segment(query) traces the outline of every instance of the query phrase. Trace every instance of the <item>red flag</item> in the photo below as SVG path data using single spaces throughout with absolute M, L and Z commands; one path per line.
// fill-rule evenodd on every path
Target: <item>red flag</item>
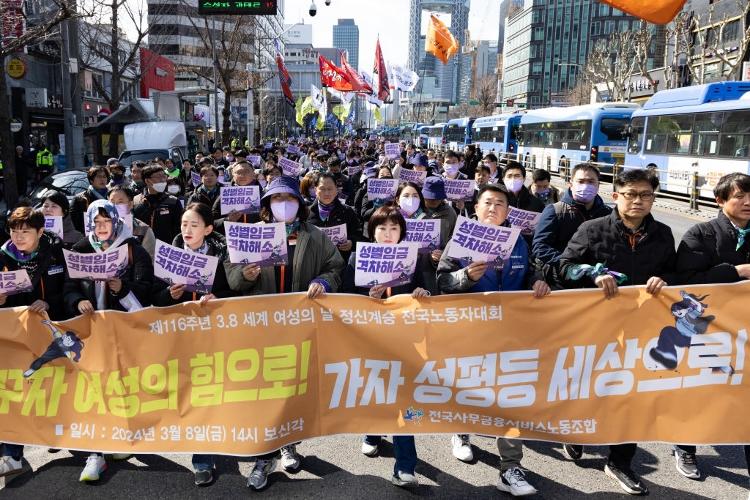
M 294 100 L 291 88 L 292 80 L 285 66 L 283 57 L 277 40 L 275 41 L 276 51 L 276 61 L 279 73 L 280 82 L 285 99 L 290 105 L 294 106 Z
M 348 75 L 351 82 L 354 90 L 361 93 L 369 94 L 373 94 L 373 88 L 361 78 L 357 70 L 356 70 L 349 65 L 346 58 L 346 56 L 343 52 L 341 55 L 341 65 L 344 71 Z
M 319 64 L 321 76 L 321 85 L 324 87 L 329 87 L 341 91 L 351 91 L 356 90 L 353 86 L 348 74 L 343 70 L 321 55 L 319 55 Z
M 378 85 L 377 94 L 379 99 L 384 102 L 387 102 L 390 96 L 390 92 L 388 82 L 388 76 L 386 66 L 384 61 L 380 44 L 378 39 L 376 43 L 375 57 L 373 73 L 378 76 Z

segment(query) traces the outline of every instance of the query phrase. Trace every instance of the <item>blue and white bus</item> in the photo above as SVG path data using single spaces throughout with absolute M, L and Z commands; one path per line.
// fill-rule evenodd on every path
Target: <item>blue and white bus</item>
M 545 108 L 528 111 L 522 116 L 519 133 L 519 160 L 524 162 L 527 170 L 539 168 L 559 173 L 561 167 L 568 169 L 581 162 L 590 161 L 597 163 L 602 172 L 611 172 L 614 163 L 624 163 L 627 144 L 627 132 L 631 115 L 639 106 L 631 103 L 597 103 L 588 105 L 558 108 Z
M 698 185 L 701 196 L 713 198 L 713 189 L 721 176 L 733 172 L 750 173 L 750 82 L 728 81 L 661 91 L 652 96 L 641 109 L 633 113 L 625 165 L 629 167 L 653 168 L 658 171 L 662 189 L 677 193 L 688 193 L 692 185 L 692 172 L 698 171 Z
M 428 128 L 428 143 L 427 145 L 429 149 L 440 150 L 444 149 L 446 142 L 445 134 L 445 130 L 447 126 L 447 123 L 438 123 Z
M 417 128 L 417 133 L 415 141 L 415 145 L 420 148 L 426 148 L 428 144 L 430 125 L 419 125 Z
M 518 140 L 517 135 L 522 115 L 521 113 L 507 113 L 498 115 L 477 118 L 474 122 L 472 138 L 475 145 L 484 153 L 494 152 L 496 154 L 510 154 L 514 159 L 518 151 Z
M 464 117 L 462 118 L 452 119 L 448 121 L 445 131 L 446 143 L 448 149 L 458 152 L 462 152 L 464 147 L 472 143 L 472 125 L 475 119 L 470 117 Z

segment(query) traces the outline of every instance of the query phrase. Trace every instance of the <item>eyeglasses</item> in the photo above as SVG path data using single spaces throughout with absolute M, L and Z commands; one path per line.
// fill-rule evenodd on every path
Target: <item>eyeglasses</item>
M 628 191 L 624 192 L 617 192 L 623 196 L 625 200 L 631 201 L 639 198 L 644 201 L 650 201 L 654 200 L 655 196 L 655 192 L 641 192 Z

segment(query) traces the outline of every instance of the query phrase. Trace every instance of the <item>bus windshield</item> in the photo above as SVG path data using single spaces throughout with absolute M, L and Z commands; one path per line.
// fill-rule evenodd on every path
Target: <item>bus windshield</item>
M 626 139 L 627 129 L 629 122 L 629 118 L 622 118 L 609 117 L 601 119 L 600 130 L 606 137 L 610 141 L 622 141 Z

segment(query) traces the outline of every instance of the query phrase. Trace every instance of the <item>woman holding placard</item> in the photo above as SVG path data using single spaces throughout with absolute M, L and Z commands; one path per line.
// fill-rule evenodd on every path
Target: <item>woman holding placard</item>
M 62 250 L 62 242 L 56 235 L 44 231 L 45 218 L 41 211 L 24 206 L 14 209 L 8 218 L 7 225 L 10 232 L 10 238 L 0 249 L 0 264 L 3 272 L 25 271 L 30 279 L 32 290 L 8 295 L 0 293 L 0 307 L 11 307 L 28 306 L 29 310 L 39 313 L 47 312 L 52 320 L 62 320 L 66 318 L 62 301 L 65 276 L 65 268 Z M 2 460 L 0 464 L 0 477 L 6 477 L 6 486 L 11 479 L 30 470 L 29 464 L 23 460 L 23 445 L 2 444 Z
M 406 222 L 403 214 L 403 210 L 389 204 L 376 210 L 368 221 L 368 234 L 371 241 L 380 244 L 398 244 L 406 237 Z M 350 256 L 344 277 L 344 292 L 367 294 L 374 299 L 379 299 L 401 294 L 410 294 L 415 298 L 430 296 L 429 292 L 423 288 L 423 274 L 417 269 L 409 283 L 392 288 L 381 285 L 376 285 L 368 289 L 355 287 L 356 254 Z M 419 484 L 415 474 L 417 455 L 413 436 L 393 436 L 394 455 L 396 459 L 392 481 L 394 485 L 402 487 L 414 487 Z M 362 453 L 368 456 L 373 457 L 377 455 L 381 436 L 367 435 L 362 442 Z
M 179 248 L 208 256 L 218 257 L 219 261 L 210 293 L 187 292 L 185 284 L 176 284 L 170 285 L 156 276 L 153 281 L 153 305 L 158 306 L 167 306 L 190 301 L 199 301 L 202 305 L 213 299 L 229 297 L 236 295 L 229 287 L 222 262 L 228 259 L 226 244 L 224 238 L 214 231 L 211 208 L 201 203 L 193 203 L 187 206 L 182 216 L 180 234 L 175 237 L 172 245 Z M 196 486 L 205 486 L 211 484 L 214 479 L 215 460 L 213 455 L 195 454 L 191 457 L 194 470 L 194 481 Z
M 261 220 L 265 223 L 285 223 L 287 239 L 287 265 L 260 268 L 257 264 L 227 264 L 227 275 L 232 288 L 247 295 L 256 294 L 276 294 L 304 292 L 312 299 L 327 293 L 336 292 L 339 288 L 344 261 L 336 247 L 322 231 L 307 221 L 308 210 L 300 194 L 298 179 L 282 175 L 271 182 L 261 201 Z M 301 458 L 296 450 L 296 444 L 289 444 L 278 451 L 259 456 L 247 480 L 247 486 L 257 491 L 267 486 L 269 474 L 274 471 L 280 453 L 281 463 L 285 471 L 297 471 L 301 464 Z
M 127 267 L 116 276 L 106 280 L 70 279 L 66 280 L 64 287 L 65 304 L 68 315 L 88 314 L 98 310 L 136 311 L 150 304 L 150 290 L 153 277 L 153 268 L 150 256 L 133 235 L 131 229 L 124 221 L 113 203 L 103 200 L 96 200 L 88 206 L 86 219 L 88 236 L 76 243 L 71 250 L 78 254 L 100 254 L 127 246 Z M 102 453 L 90 453 L 79 479 L 83 482 L 98 481 L 108 466 Z M 115 458 L 125 458 L 129 455 L 115 455 Z

